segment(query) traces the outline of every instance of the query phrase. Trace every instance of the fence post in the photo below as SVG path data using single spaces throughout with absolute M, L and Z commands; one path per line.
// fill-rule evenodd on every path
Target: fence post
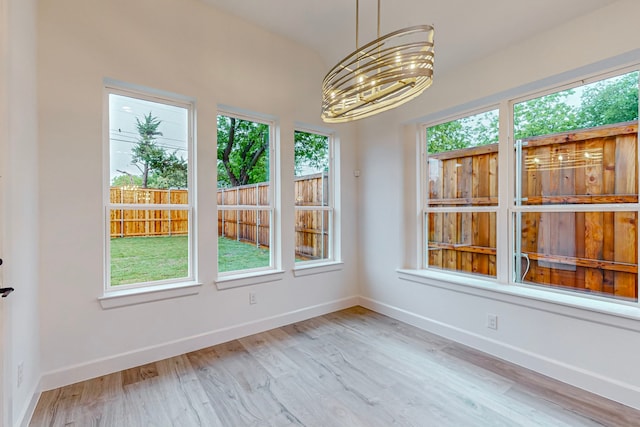
M 225 221 L 226 211 L 224 210 L 221 211 L 218 209 L 219 214 L 220 212 L 222 213 L 221 228 L 222 228 L 221 233 L 221 237 L 225 237 Z M 224 204 L 225 197 L 225 190 L 226 189 L 222 188 L 221 198 L 220 202 L 223 206 L 225 203 Z
M 256 211 L 256 247 L 260 249 L 260 212 L 257 208 Z M 260 198 L 259 189 L 259 183 L 256 183 L 255 187 L 254 187 L 256 202 L 256 206 L 259 206 L 259 196 Z
M 125 226 L 124 219 L 124 209 L 120 209 L 120 213 L 121 231 L 121 237 L 124 237 L 125 235 L 124 224 Z M 124 204 L 124 187 L 121 187 L 120 191 L 120 195 L 121 203 Z
M 169 236 L 172 236 L 172 210 L 169 210 L 168 213 L 169 214 L 168 223 L 169 228 L 168 233 Z M 171 188 L 168 188 L 168 193 L 167 191 L 168 198 L 167 202 L 169 203 L 167 204 L 171 204 Z
M 236 209 L 236 240 L 240 242 L 240 211 Z M 239 205 L 240 201 L 240 194 L 239 187 L 236 187 L 235 192 L 236 190 L 236 205 Z

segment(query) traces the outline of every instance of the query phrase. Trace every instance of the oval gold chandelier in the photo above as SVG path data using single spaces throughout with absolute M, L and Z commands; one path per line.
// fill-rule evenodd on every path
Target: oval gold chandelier
M 405 28 L 380 37 L 380 0 L 378 0 L 378 38 L 360 48 L 358 44 L 358 26 L 359 4 L 356 0 L 356 50 L 346 57 L 329 71 L 323 80 L 322 91 L 322 120 L 329 123 L 341 123 L 363 118 L 394 108 L 415 98 L 431 85 L 433 78 L 434 48 L 433 38 L 435 29 L 429 25 L 418 25 Z

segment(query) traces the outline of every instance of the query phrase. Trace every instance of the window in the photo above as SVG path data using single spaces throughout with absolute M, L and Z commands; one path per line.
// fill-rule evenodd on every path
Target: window
M 218 189 L 217 194 L 218 216 L 218 271 L 220 275 L 240 274 L 249 272 L 274 269 L 276 264 L 274 246 L 275 239 L 274 202 L 274 185 L 273 126 L 269 123 L 224 113 L 217 116 L 217 160 Z
M 106 247 L 105 277 L 106 292 L 130 288 L 190 281 L 194 280 L 193 257 L 193 200 L 191 166 L 193 161 L 192 126 L 192 105 L 188 102 L 115 87 L 106 87 L 108 107 L 108 156 L 104 156 L 108 163 L 105 174 Z
M 424 236 L 423 264 L 426 269 L 489 276 L 499 282 L 613 301 L 638 303 L 638 214 L 640 207 L 638 192 L 638 66 L 629 69 L 518 99 L 502 101 L 500 114 L 495 110 L 425 127 L 423 150 L 422 200 Z M 496 264 L 498 253 L 511 254 Z M 507 138 L 498 141 L 498 127 Z
M 423 210 L 426 244 L 424 263 L 425 267 L 496 277 L 496 214 L 498 207 L 498 110 L 491 110 L 426 128 L 426 149 L 424 153 L 426 170 Z
M 316 263 L 333 259 L 333 224 L 334 202 L 332 156 L 332 138 L 327 135 L 304 131 L 295 131 L 295 175 L 294 182 L 295 204 L 295 261 L 301 265 Z
M 513 105 L 516 158 L 514 223 L 515 227 L 515 282 L 550 287 L 633 301 L 637 300 L 638 206 L 638 150 L 637 146 L 638 92 L 638 71 L 518 102 Z

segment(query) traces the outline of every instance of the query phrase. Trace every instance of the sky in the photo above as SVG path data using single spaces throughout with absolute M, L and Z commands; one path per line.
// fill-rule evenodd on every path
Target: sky
M 139 138 L 136 119 L 144 120 L 144 116 L 150 113 L 161 121 L 158 129 L 163 135 L 157 137 L 156 144 L 170 152 L 176 151 L 177 156 L 188 160 L 188 110 L 185 108 L 138 99 L 115 94 L 109 94 L 109 127 L 110 149 L 110 181 L 123 173 L 117 171 L 124 171 L 137 176 L 141 175 L 140 170 L 135 166 L 131 164 L 132 150 Z

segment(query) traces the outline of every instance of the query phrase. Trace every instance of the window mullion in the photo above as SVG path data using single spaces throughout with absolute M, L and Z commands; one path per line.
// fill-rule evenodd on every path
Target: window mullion
M 512 128 L 511 124 L 513 119 L 511 105 L 508 100 L 504 100 L 500 103 L 499 110 L 499 140 L 500 147 L 498 155 L 498 162 L 502 177 L 499 181 L 499 186 L 498 190 L 499 198 L 499 209 L 497 215 L 498 224 L 507 224 L 507 227 L 500 227 L 496 230 L 497 252 L 497 278 L 500 283 L 509 283 L 511 279 L 511 273 L 513 265 L 513 255 L 514 251 L 512 235 L 513 229 L 512 219 L 510 214 L 510 210 L 513 206 L 513 198 L 515 181 L 514 178 L 515 174 L 514 151 L 512 147 Z

